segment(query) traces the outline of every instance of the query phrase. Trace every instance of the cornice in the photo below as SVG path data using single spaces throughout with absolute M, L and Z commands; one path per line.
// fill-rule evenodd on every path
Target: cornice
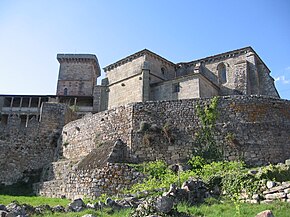
M 60 63 L 89 63 L 93 64 L 94 68 L 96 72 L 97 76 L 99 76 L 101 71 L 100 68 L 96 55 L 92 54 L 57 54 L 57 59 L 59 62 Z

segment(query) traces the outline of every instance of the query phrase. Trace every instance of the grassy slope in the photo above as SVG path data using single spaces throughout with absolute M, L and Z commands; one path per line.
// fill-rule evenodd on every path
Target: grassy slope
M 223 204 L 203 205 L 190 207 L 185 204 L 179 204 L 176 208 L 180 211 L 185 212 L 193 216 L 214 217 L 249 217 L 254 216 L 261 211 L 269 209 L 273 211 L 275 217 L 289 217 L 290 203 L 282 202 L 278 202 L 270 204 L 248 204 L 244 203 L 239 205 L 240 211 L 240 216 L 237 212 L 235 204 L 228 202 Z M 6 205 L 10 203 L 15 200 L 22 204 L 25 203 L 30 205 L 35 206 L 46 204 L 53 206 L 59 205 L 66 206 L 70 201 L 66 199 L 36 197 L 18 196 L 14 196 L 0 195 L 0 204 Z M 119 212 L 112 213 L 110 209 L 105 209 L 101 211 L 87 210 L 77 213 L 47 213 L 41 217 L 76 217 L 81 216 L 87 214 L 93 214 L 97 216 L 106 217 L 116 217 L 120 216 L 125 217 L 129 217 L 132 210 L 131 209 L 123 210 Z
M 34 206 L 37 206 L 45 204 L 47 204 L 52 207 L 58 205 L 60 205 L 65 206 L 71 201 L 67 199 L 53 198 L 49 198 L 34 196 L 14 196 L 4 195 L 0 195 L 0 204 L 2 204 L 7 205 L 13 201 L 17 201 L 21 204 L 25 204 L 24 203 Z
M 259 212 L 266 210 L 271 210 L 273 213 L 275 217 L 289 217 L 290 205 L 290 203 L 282 202 L 277 202 L 270 204 L 252 204 L 242 203 L 239 208 L 240 212 L 239 213 L 237 212 L 235 204 L 231 203 L 227 202 L 229 203 L 221 204 L 215 204 L 211 206 L 207 205 L 195 206 L 189 207 L 184 204 L 179 204 L 178 206 L 178 210 L 181 211 L 185 212 L 194 216 L 218 217 L 235 217 L 233 216 L 242 217 L 252 217 L 256 216 Z

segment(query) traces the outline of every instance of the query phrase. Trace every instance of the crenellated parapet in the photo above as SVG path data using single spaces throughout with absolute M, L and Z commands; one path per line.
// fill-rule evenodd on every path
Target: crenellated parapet
M 58 60 L 60 64 L 65 63 L 88 63 L 93 65 L 94 67 L 96 76 L 99 77 L 101 72 L 97 57 L 93 54 L 57 54 L 57 60 Z
M 101 72 L 97 57 L 92 54 L 58 54 L 57 58 L 60 64 L 59 70 L 59 74 L 57 88 L 57 96 L 80 96 L 93 97 L 94 89 L 96 82 L 97 78 L 100 76 Z

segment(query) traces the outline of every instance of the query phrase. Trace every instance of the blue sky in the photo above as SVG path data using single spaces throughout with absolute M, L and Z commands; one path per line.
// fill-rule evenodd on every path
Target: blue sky
M 55 94 L 59 66 L 56 57 L 57 53 L 89 53 L 96 54 L 102 68 L 111 63 L 142 49 L 147 48 L 173 62 L 184 62 L 248 46 L 252 46 L 270 69 L 281 97 L 285 99 L 290 99 L 290 0 L 245 0 L 241 1 L 223 0 L 117 0 L 0 0 L 0 7 L 0 94 Z

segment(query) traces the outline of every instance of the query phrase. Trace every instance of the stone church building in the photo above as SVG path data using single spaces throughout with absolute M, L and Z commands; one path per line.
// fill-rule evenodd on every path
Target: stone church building
M 199 98 L 206 98 L 214 96 L 237 95 L 265 95 L 279 98 L 279 95 L 274 85 L 274 80 L 270 75 L 270 71 L 263 61 L 251 47 L 247 47 L 188 62 L 174 63 L 146 49 L 137 52 L 105 67 L 106 78 L 102 79 L 100 86 L 96 84 L 97 79 L 101 74 L 101 70 L 96 56 L 91 54 L 58 54 L 57 59 L 60 64 L 58 81 L 56 95 L 0 95 L 0 100 L 1 122 L 5 124 L 10 114 L 17 114 L 20 116 L 22 125 L 27 125 L 29 120 L 33 118 L 39 119 L 42 102 L 54 102 L 65 103 L 73 106 L 80 116 L 90 112 L 95 113 L 133 102 L 157 101 Z
M 101 85 L 96 85 L 96 78 L 100 76 L 100 69 L 96 55 L 70 54 L 58 54 L 57 58 L 60 64 L 59 76 L 57 90 L 57 96 L 69 98 L 68 97 L 79 98 L 79 105 L 82 106 L 82 101 L 88 100 L 88 104 L 93 102 L 92 111 L 96 112 L 108 109 L 133 102 L 137 102 L 199 98 L 204 98 L 216 96 L 235 95 L 263 95 L 280 97 L 274 85 L 274 80 L 270 75 L 270 71 L 263 61 L 251 47 L 246 47 L 241 49 L 235 50 L 196 60 L 190 62 L 174 63 L 146 49 L 137 52 L 105 67 L 106 78 L 102 80 Z

